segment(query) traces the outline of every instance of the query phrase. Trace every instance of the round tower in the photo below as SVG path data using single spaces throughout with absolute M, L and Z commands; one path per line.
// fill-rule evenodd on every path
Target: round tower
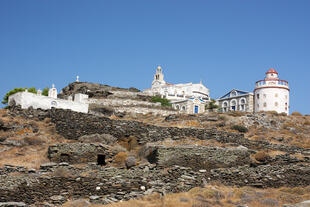
M 255 112 L 264 111 L 275 111 L 279 113 L 283 113 L 289 114 L 289 91 L 290 91 L 289 87 L 288 82 L 284 80 L 280 80 L 278 76 L 278 72 L 275 69 L 271 68 L 266 72 L 266 76 L 264 80 L 260 80 L 256 82 L 256 84 L 254 92 L 254 110 Z

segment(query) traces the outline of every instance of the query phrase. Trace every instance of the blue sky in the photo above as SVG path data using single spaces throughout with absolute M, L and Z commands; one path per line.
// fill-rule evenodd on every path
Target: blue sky
M 112 0 L 82 0 L 0 0 L 0 96 L 3 97 L 6 92 L 16 87 L 36 87 L 41 89 L 54 83 L 59 90 L 74 80 L 78 74 L 81 81 L 93 82 L 122 87 L 135 87 L 142 89 L 150 87 L 157 64 L 162 66 L 166 81 L 171 83 L 194 82 L 202 81 L 210 90 L 212 98 L 217 98 L 234 88 L 253 91 L 255 82 L 264 78 L 265 72 L 272 66 L 279 72 L 280 78 L 289 81 L 291 89 L 291 111 L 298 111 L 304 114 L 310 114 L 310 11 L 310 0 L 233 0 L 186 0 Z

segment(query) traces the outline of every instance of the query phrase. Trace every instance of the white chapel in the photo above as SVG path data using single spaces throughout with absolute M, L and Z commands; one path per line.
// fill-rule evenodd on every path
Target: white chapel
M 201 99 L 205 101 L 209 101 L 210 100 L 209 93 L 209 89 L 200 82 L 201 83 L 189 83 L 173 84 L 167 83 L 164 79 L 164 75 L 161 66 L 158 66 L 152 82 L 152 87 L 148 89 L 147 88 L 144 92 L 149 94 L 150 95 L 158 95 L 169 100 L 182 100 L 190 98 L 197 98 Z

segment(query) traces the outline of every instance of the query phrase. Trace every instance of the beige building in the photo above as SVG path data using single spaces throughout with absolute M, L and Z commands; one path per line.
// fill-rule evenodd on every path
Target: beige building
M 219 105 L 219 110 L 222 112 L 236 111 L 249 112 L 253 112 L 254 106 L 254 97 L 253 93 L 245 91 L 237 90 L 238 89 L 234 89 L 232 90 L 217 100 L 217 104 Z
M 182 113 L 193 114 L 204 113 L 205 111 L 205 107 L 207 103 L 207 102 L 201 99 L 197 98 L 190 98 L 188 99 L 183 100 L 171 101 L 171 103 L 173 108 L 180 111 Z

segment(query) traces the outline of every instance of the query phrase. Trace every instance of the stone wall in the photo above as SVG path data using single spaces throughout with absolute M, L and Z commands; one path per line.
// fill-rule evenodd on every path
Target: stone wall
M 42 120 L 48 117 L 56 124 L 56 129 L 58 133 L 68 139 L 78 140 L 82 135 L 101 134 L 110 134 L 119 139 L 131 136 L 135 136 L 139 144 L 144 144 L 152 142 L 161 141 L 165 139 L 169 139 L 178 140 L 189 137 L 195 137 L 202 140 L 212 139 L 222 143 L 231 143 L 236 146 L 241 145 L 250 149 L 259 150 L 272 149 L 287 152 L 294 152 L 296 153 L 306 151 L 305 149 L 294 146 L 289 146 L 281 144 L 274 144 L 264 141 L 259 141 L 246 139 L 243 134 L 233 133 L 211 129 L 188 128 L 166 127 L 162 127 L 150 125 L 135 121 L 113 120 L 105 117 L 101 117 L 93 115 L 74 112 L 67 110 L 58 109 L 50 110 L 22 110 L 18 107 L 14 107 L 9 110 L 11 110 L 10 114 L 14 116 L 19 115 L 29 118 L 37 118 Z
M 304 186 L 310 185 L 310 169 L 308 165 L 301 164 L 273 165 L 266 165 L 252 168 L 247 165 L 234 168 L 221 168 L 212 170 L 209 172 L 202 169 L 196 170 L 187 167 L 171 166 L 163 170 L 152 165 L 137 166 L 129 170 L 111 167 L 107 168 L 103 168 L 90 165 L 85 168 L 81 168 L 77 169 L 72 166 L 63 164 L 50 164 L 42 166 L 40 170 L 29 174 L 21 172 L 17 175 L 12 175 L 0 168 L 0 202 L 14 201 L 18 202 L 21 201 L 30 204 L 39 204 L 45 202 L 51 203 L 55 205 L 63 203 L 69 199 L 87 198 L 94 202 L 107 203 L 130 199 L 154 192 L 158 192 L 162 194 L 176 192 L 182 192 L 187 191 L 194 187 L 201 186 L 212 181 L 218 181 L 230 185 L 242 186 L 246 185 L 259 187 Z M 93 172 L 90 176 L 85 176 L 88 172 Z M 68 172 L 67 175 L 58 172 Z M 55 174 L 50 177 L 49 173 Z
M 251 162 L 249 149 L 245 148 L 225 148 L 215 147 L 197 146 L 193 146 L 185 145 L 183 146 L 175 146 L 171 147 L 157 146 L 149 146 L 152 148 L 152 152 L 156 154 L 155 160 L 160 167 L 167 167 L 177 165 L 186 167 L 190 167 L 197 170 L 201 169 L 205 169 L 224 168 L 238 166 L 252 163 Z
M 51 161 L 56 162 L 67 162 L 72 164 L 76 163 L 80 163 L 95 162 L 101 165 L 105 165 L 106 164 L 106 160 L 111 158 L 118 153 L 116 152 L 118 151 L 113 150 L 113 148 L 107 145 L 100 144 L 78 143 L 63 143 L 61 144 L 57 144 L 49 146 L 48 151 L 48 157 Z

